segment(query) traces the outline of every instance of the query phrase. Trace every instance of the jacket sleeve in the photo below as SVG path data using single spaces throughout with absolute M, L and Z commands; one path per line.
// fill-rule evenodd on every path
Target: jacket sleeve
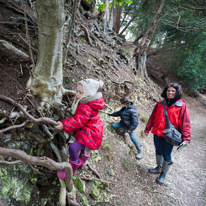
M 120 116 L 120 110 L 115 112 L 114 111 L 111 115 L 110 113 L 109 116 Z
M 186 141 L 190 143 L 191 137 L 191 127 L 190 118 L 189 111 L 185 103 L 183 103 L 182 109 L 181 109 L 179 118 L 180 118 L 181 123 L 182 121 L 182 127 L 180 128 L 182 133 L 182 137 L 183 141 Z
M 149 132 L 153 126 L 156 113 L 158 105 L 158 103 L 157 103 L 154 108 L 151 115 L 150 116 L 150 117 L 145 128 L 145 132 L 144 130 L 145 133 L 149 133 Z
M 84 105 L 83 108 L 77 107 L 77 110 L 75 114 L 72 118 L 64 119 L 62 122 L 64 130 L 64 131 L 68 133 L 68 132 L 72 132 L 77 130 L 84 126 L 89 120 L 91 117 L 91 109 L 88 105 Z
M 136 111 L 134 110 L 133 109 L 130 113 L 131 117 L 130 115 L 130 125 L 128 129 L 128 130 L 132 131 L 135 130 L 138 125 L 138 116 Z

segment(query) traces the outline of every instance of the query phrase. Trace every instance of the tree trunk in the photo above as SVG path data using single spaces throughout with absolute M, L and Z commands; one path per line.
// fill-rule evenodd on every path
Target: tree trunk
M 126 30 L 135 18 L 137 16 L 133 16 L 125 27 L 120 33 L 119 35 L 121 36 Z
M 137 70 L 141 70 L 138 72 L 145 75 L 143 76 L 147 79 L 149 79 L 147 73 L 146 66 L 146 62 L 147 54 L 146 52 L 150 41 L 158 25 L 160 19 L 161 13 L 162 12 L 165 0 L 161 0 L 160 5 L 156 14 L 146 33 L 143 38 L 141 43 L 137 46 L 134 52 L 134 55 L 132 56 L 136 57 L 136 66 Z
M 109 1 L 108 0 L 104 0 L 105 7 L 103 19 L 104 23 L 104 32 L 106 35 L 107 31 L 107 27 L 109 19 Z
M 114 5 L 113 21 L 113 29 L 118 35 L 120 28 L 120 21 L 122 8 L 120 6 Z
M 45 102 L 49 102 L 50 104 L 57 105 L 61 104 L 62 96 L 62 86 L 63 82 L 62 61 L 63 45 L 62 41 L 63 37 L 64 15 L 64 0 L 48 0 L 40 1 L 42 0 L 37 0 L 38 27 L 38 58 L 37 62 L 36 67 L 33 73 L 33 77 L 30 78 L 26 86 L 31 89 L 32 94 L 38 96 Z
M 113 25 L 114 21 L 113 23 L 114 13 L 114 4 L 112 4 L 112 6 L 110 10 L 109 17 L 109 24 L 110 28 L 113 28 Z

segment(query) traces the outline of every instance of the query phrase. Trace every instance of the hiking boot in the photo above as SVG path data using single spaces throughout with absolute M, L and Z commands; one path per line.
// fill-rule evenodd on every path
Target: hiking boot
M 159 177 L 156 179 L 156 183 L 162 185 L 164 184 L 165 178 L 167 174 L 168 170 L 169 172 L 170 165 L 174 164 L 171 162 L 166 161 L 164 160 L 162 168 L 162 172 L 161 172 Z
M 149 173 L 154 174 L 160 174 L 161 173 L 161 169 L 163 161 L 163 156 L 161 155 L 156 155 L 156 159 L 157 167 L 156 167 L 152 169 L 148 169 Z
M 138 159 L 138 160 L 143 158 L 143 154 L 141 150 L 140 150 L 138 154 L 136 155 L 136 159 Z

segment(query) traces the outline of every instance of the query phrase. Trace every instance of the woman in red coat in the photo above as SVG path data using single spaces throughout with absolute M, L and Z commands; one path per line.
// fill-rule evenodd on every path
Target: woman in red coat
M 173 163 L 171 157 L 173 146 L 164 139 L 164 133 L 162 132 L 165 128 L 166 124 L 163 108 L 163 102 L 166 101 L 166 108 L 168 116 L 170 121 L 175 127 L 179 128 L 182 134 L 182 139 L 185 145 L 189 144 L 191 137 L 190 138 L 191 130 L 190 117 L 189 112 L 184 100 L 182 100 L 182 91 L 181 86 L 176 83 L 172 83 L 167 85 L 163 91 L 161 95 L 164 99 L 164 100 L 158 102 L 154 108 L 152 113 L 147 124 L 144 132 L 147 137 L 150 130 L 154 135 L 154 143 L 156 151 L 156 159 L 157 167 L 153 169 L 149 169 L 149 172 L 153 174 L 161 174 L 155 181 L 159 184 L 164 184 L 164 181 L 169 168 Z
M 99 115 L 98 111 L 103 109 L 105 105 L 102 95 L 103 94 L 97 91 L 99 87 L 103 86 L 103 81 L 97 81 L 93 79 L 82 80 L 78 82 L 77 89 L 77 93 L 71 108 L 72 108 L 72 112 L 73 116 L 72 118 L 65 119 L 61 122 L 57 122 L 60 124 L 54 127 L 61 130 L 62 128 L 67 133 L 71 132 L 75 132 L 75 141 L 69 146 L 70 162 L 73 169 L 73 175 L 75 175 L 79 166 L 84 166 L 85 162 L 89 158 L 90 154 L 85 154 L 85 149 L 86 147 L 91 150 L 95 150 L 99 149 L 102 143 L 103 132 L 103 128 L 104 124 Z M 59 178 L 63 179 L 67 178 L 64 170 L 59 170 L 58 173 Z M 78 152 L 81 150 L 80 157 Z

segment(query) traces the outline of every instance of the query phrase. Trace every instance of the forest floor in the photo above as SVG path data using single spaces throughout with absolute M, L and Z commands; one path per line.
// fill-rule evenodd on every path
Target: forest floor
M 134 65 L 134 61 L 127 64 L 121 62 L 117 64 L 118 68 L 107 68 L 99 61 L 101 58 L 108 63 L 108 56 L 113 57 L 113 52 L 120 49 L 133 50 L 134 46 L 129 42 L 125 42 L 112 50 L 105 42 L 101 42 L 103 50 L 101 52 L 96 48 L 91 48 L 85 37 L 79 37 L 78 41 L 74 38 L 72 39 L 70 52 L 68 56 L 68 62 L 71 64 L 77 62 L 72 66 L 66 67 L 64 71 L 64 85 L 70 89 L 75 89 L 76 82 L 83 78 L 108 78 L 104 80 L 106 89 L 102 91 L 106 103 L 117 106 L 118 95 L 132 93 L 131 98 L 136 100 L 137 106 L 137 112 L 139 115 L 139 124 L 135 132 L 137 140 L 141 143 L 144 156 L 140 161 L 135 158 L 135 150 L 128 134 L 123 137 L 119 135 L 110 129 L 111 123 L 117 121 L 117 119 L 102 114 L 105 124 L 104 136 L 102 146 L 97 153 L 93 152 L 90 159 L 91 165 L 99 172 L 103 179 L 111 182 L 109 187 L 110 192 L 106 191 L 104 199 L 95 205 L 110 206 L 135 206 L 139 205 L 160 206 L 172 205 L 185 206 L 206 206 L 206 144 L 206 108 L 202 106 L 193 98 L 185 95 L 184 98 L 189 109 L 191 120 L 192 131 L 191 138 L 191 144 L 187 147 L 180 151 L 176 151 L 176 146 L 173 150 L 172 157 L 174 162 L 169 171 L 164 186 L 160 186 L 154 182 L 157 175 L 148 174 L 148 168 L 156 167 L 155 160 L 155 152 L 152 133 L 145 137 L 141 134 L 145 127 L 144 117 L 149 116 L 157 100 L 160 100 L 161 85 L 145 83 L 144 79 L 137 75 L 135 76 L 131 70 Z M 31 108 L 31 114 L 35 110 L 26 99 L 26 83 L 29 77 L 31 67 L 31 62 L 21 62 L 13 61 L 11 56 L 0 54 L 0 94 L 16 99 L 19 103 L 26 104 Z M 55 176 L 55 179 L 45 181 L 41 179 L 33 189 L 39 194 L 32 194 L 30 205 L 57 206 L 59 185 L 52 185 L 53 180 L 58 180 Z M 9 27 L 2 25 L 0 35 L 1 39 L 8 41 L 28 54 L 28 46 L 21 38 L 26 39 L 25 32 L 22 23 L 15 27 Z M 2 22 L 9 21 L 9 17 L 15 18 L 20 15 L 13 10 L 3 7 L 0 8 Z M 89 205 L 95 204 L 95 200 L 91 197 L 91 182 L 87 180 L 86 185 L 87 191 L 85 195 L 89 201 Z M 0 206 L 8 205 L 11 206 L 25 206 L 15 201 L 12 197 L 4 203 L 0 195 Z M 0 101 L 0 108 L 7 110 L 7 115 L 13 110 L 13 106 L 3 101 Z M 86 174 L 90 174 L 89 169 L 79 169 L 76 176 L 81 176 Z M 40 198 L 48 198 L 50 197 L 54 200 L 54 204 L 47 203 L 43 204 Z M 33 50 L 35 55 L 37 55 L 37 35 L 32 40 L 34 45 Z M 77 44 L 81 46 L 81 54 L 76 54 L 75 52 Z M 46 192 L 52 187 L 56 187 L 56 192 L 52 194 Z M 37 107 L 38 103 L 38 99 L 32 98 L 30 99 Z M 80 192 L 77 192 L 77 199 L 79 203 L 81 198 Z M 100 194 L 105 194 L 105 190 L 101 190 Z M 33 11 L 29 10 L 30 16 Z M 31 33 L 36 34 L 32 29 Z

